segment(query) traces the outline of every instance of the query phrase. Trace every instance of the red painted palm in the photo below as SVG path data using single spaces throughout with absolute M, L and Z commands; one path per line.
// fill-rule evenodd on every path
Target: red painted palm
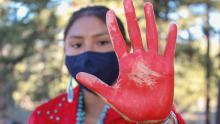
M 109 11 L 107 14 L 107 24 L 108 28 L 114 48 L 118 58 L 119 64 L 119 76 L 116 83 L 112 86 L 107 85 L 95 76 L 82 72 L 77 75 L 77 79 L 84 85 L 88 88 L 95 92 L 99 95 L 109 104 L 124 117 L 129 120 L 142 122 L 143 121 L 160 121 L 166 119 L 170 112 L 172 107 L 174 87 L 174 68 L 173 63 L 176 39 L 177 29 L 176 25 L 174 24 L 171 25 L 167 40 L 167 44 L 163 55 L 159 55 L 158 50 L 158 34 L 156 26 L 154 13 L 151 3 L 146 3 L 144 6 L 145 15 L 146 19 L 146 32 L 147 46 L 148 50 L 144 50 L 141 37 L 140 32 L 136 19 L 135 11 L 131 0 L 124 0 L 124 5 L 130 39 L 132 44 L 133 52 L 131 53 L 128 52 L 125 41 L 122 36 L 117 23 L 115 15 L 113 11 Z

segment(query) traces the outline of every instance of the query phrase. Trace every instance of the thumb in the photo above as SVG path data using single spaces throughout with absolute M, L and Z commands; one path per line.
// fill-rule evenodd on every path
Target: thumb
M 82 84 L 86 87 L 100 96 L 107 102 L 112 98 L 109 97 L 112 97 L 113 91 L 113 87 L 110 86 L 105 83 L 95 76 L 91 74 L 83 72 L 79 72 L 76 76 L 76 79 Z

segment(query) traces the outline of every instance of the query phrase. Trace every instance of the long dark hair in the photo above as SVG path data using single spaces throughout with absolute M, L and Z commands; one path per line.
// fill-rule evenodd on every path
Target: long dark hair
M 81 17 L 86 16 L 94 16 L 98 18 L 106 24 L 106 14 L 109 9 L 110 8 L 108 8 L 104 6 L 87 6 L 89 7 L 82 8 L 79 10 L 73 13 L 65 29 L 64 34 L 64 42 L 65 40 L 67 35 L 70 28 L 74 23 L 75 21 Z M 126 40 L 126 36 L 125 29 L 121 20 L 117 17 L 116 16 L 118 24 L 121 32 L 125 40 Z

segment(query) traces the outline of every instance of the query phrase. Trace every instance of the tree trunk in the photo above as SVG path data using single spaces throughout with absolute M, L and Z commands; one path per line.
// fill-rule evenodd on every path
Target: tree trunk
M 14 102 L 12 98 L 12 94 L 15 88 L 15 85 L 13 81 L 13 78 L 10 78 L 13 76 L 12 72 L 12 67 L 9 66 L 5 64 L 1 63 L 0 65 L 0 69 L 4 71 L 1 71 L 0 78 L 0 124 L 2 121 L 2 123 L 4 122 L 5 123 L 9 121 L 12 121 L 10 116 L 9 109 L 10 107 L 11 109 L 14 105 Z M 2 66 L 3 65 L 5 66 Z
M 220 79 L 218 82 L 218 102 L 217 106 L 216 119 L 216 124 L 220 124 Z M 217 57 L 219 58 L 220 56 L 220 46 L 219 48 L 219 53 Z M 219 45 L 220 43 L 220 29 L 219 31 Z M 218 68 L 220 67 L 219 65 Z
M 206 20 L 205 33 L 207 40 L 207 44 L 206 59 L 205 58 L 206 62 L 206 89 L 205 93 L 206 101 L 206 109 L 205 118 L 206 124 L 210 124 L 210 93 L 209 95 L 210 89 L 210 82 L 211 70 L 211 66 L 210 51 L 210 35 L 209 33 L 210 29 L 209 18 L 210 4 L 210 0 L 207 0 L 207 7 Z
M 218 103 L 217 107 L 216 120 L 216 124 L 220 124 L 220 80 L 218 83 Z

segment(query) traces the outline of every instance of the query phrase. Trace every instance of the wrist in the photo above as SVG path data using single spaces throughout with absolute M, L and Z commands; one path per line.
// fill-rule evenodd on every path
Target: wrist
M 171 110 L 170 114 L 167 119 L 163 124 L 178 124 L 178 121 L 176 116 L 174 112 L 172 111 Z
M 164 120 L 149 120 L 141 122 L 137 122 L 136 124 L 162 124 L 168 119 L 166 119 Z M 166 117 L 168 118 L 170 116 Z
M 162 120 L 148 121 L 141 122 L 137 122 L 137 124 L 178 124 L 178 121 L 176 116 L 174 112 L 172 111 L 171 111 L 168 117 L 166 118 L 168 119 Z

